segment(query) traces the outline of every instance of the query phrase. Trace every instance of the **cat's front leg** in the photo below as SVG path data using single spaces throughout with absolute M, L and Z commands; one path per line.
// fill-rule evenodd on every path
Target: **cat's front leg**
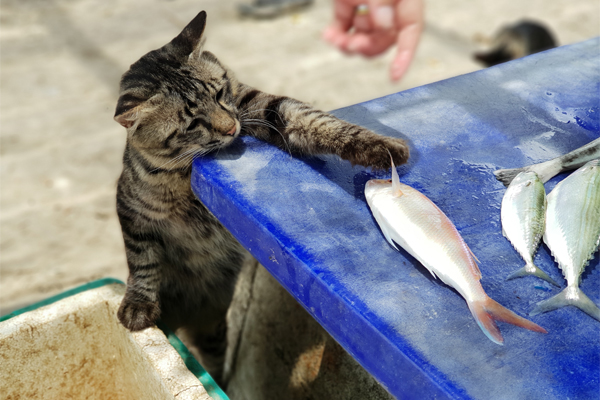
M 142 219 L 132 206 L 128 204 L 127 199 L 121 196 L 122 192 L 119 187 L 117 199 L 117 211 L 121 224 L 129 270 L 126 293 L 122 301 L 117 315 L 121 323 L 127 328 L 133 331 L 141 330 L 153 326 L 160 315 L 159 293 L 162 275 L 162 267 L 161 262 L 163 253 L 161 236 L 148 226 L 142 225 L 146 229 L 142 229 L 138 220 Z
M 405 141 L 401 139 L 379 135 L 363 127 L 351 124 L 344 121 L 338 120 L 342 127 L 333 129 L 338 129 L 343 132 L 358 132 L 346 141 L 338 154 L 340 157 L 349 161 L 354 165 L 359 165 L 371 167 L 378 170 L 388 170 L 390 167 L 390 154 L 394 161 L 395 165 L 400 165 L 406 163 L 409 157 L 409 149 Z
M 409 149 L 405 141 L 401 139 L 379 135 L 365 128 L 339 119 L 330 114 L 314 109 L 309 105 L 290 98 L 270 95 L 244 86 L 238 104 L 242 115 L 252 117 L 247 119 L 248 132 L 261 139 L 276 145 L 281 148 L 298 154 L 335 154 L 352 163 L 384 170 L 390 168 L 390 153 L 396 165 L 407 163 L 409 155 Z M 242 127 L 246 121 L 242 118 Z
M 136 282 L 134 277 L 133 279 L 130 273 L 128 280 L 126 293 L 119 308 L 117 315 L 123 326 L 132 331 L 137 331 L 145 329 L 155 324 L 160 315 L 160 308 L 158 298 L 158 292 L 153 290 L 151 292 L 147 289 L 142 290 L 140 287 L 140 282 Z

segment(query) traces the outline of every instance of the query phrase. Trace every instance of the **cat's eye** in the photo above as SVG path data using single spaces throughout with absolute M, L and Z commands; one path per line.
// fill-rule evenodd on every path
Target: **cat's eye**
M 188 127 L 187 128 L 188 131 L 194 130 L 198 125 L 200 122 L 201 121 L 197 118 L 193 120 L 192 121 Z
M 221 100 L 224 94 L 224 88 L 221 88 L 216 95 L 216 99 L 217 101 Z

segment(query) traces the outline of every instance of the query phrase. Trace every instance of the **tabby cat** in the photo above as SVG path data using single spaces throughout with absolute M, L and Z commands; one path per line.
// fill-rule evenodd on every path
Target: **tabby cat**
M 385 170 L 390 164 L 389 151 L 397 164 L 406 163 L 409 153 L 405 142 L 399 139 L 380 136 L 364 128 L 347 123 L 293 99 L 264 93 L 238 82 L 232 73 L 211 53 L 202 49 L 201 42 L 207 15 L 201 11 L 170 43 L 145 55 L 131 66 L 121 79 L 120 92 L 114 119 L 127 129 L 127 141 L 123 159 L 124 168 L 118 182 L 117 210 L 123 234 L 129 271 L 126 293 L 118 311 L 118 318 L 125 327 L 133 331 L 151 327 L 159 317 L 174 329 L 216 379 L 220 377 L 226 343 L 225 316 L 237 276 L 247 252 L 193 194 L 190 186 L 191 164 L 193 158 L 229 145 L 241 134 L 251 135 L 297 154 L 335 154 L 354 163 Z

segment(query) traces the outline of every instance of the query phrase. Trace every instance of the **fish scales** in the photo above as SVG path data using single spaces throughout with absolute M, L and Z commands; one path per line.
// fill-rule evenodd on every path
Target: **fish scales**
M 545 228 L 546 195 L 543 183 L 536 173 L 528 171 L 519 173 L 510 184 L 502 200 L 501 211 L 502 232 L 525 261 L 525 266 L 509 275 L 507 279 L 511 279 L 531 275 L 541 278 L 558 287 L 559 285 L 543 271 L 534 264 L 533 258 L 540 244 Z
M 419 261 L 431 272 L 434 277 L 438 277 L 445 283 L 457 289 L 462 296 L 476 301 L 478 293 L 470 292 L 466 289 L 475 280 L 480 278 L 480 272 L 472 256 L 465 257 L 469 252 L 468 248 L 464 241 L 460 240 L 460 235 L 449 219 L 443 217 L 443 213 L 419 191 L 407 185 L 401 184 L 402 196 L 397 198 L 392 195 L 392 188 L 382 190 L 372 196 L 370 202 L 376 218 L 388 242 L 397 249 L 396 243 L 403 248 Z M 401 226 L 411 235 L 397 235 L 394 230 L 396 226 Z M 469 271 L 461 271 L 462 264 L 466 262 Z
M 600 243 L 600 160 L 594 160 L 589 162 L 559 183 L 548 196 L 548 206 L 546 216 L 546 228 L 544 239 L 567 281 L 567 288 L 555 296 L 537 304 L 531 315 L 553 310 L 564 306 L 571 305 L 579 308 L 594 318 L 600 321 L 600 310 L 581 290 L 579 286 L 581 275 L 592 258 Z
M 566 275 L 565 278 L 573 280 L 582 273 L 597 247 L 600 236 L 600 170 L 599 161 L 596 160 L 587 164 L 558 184 L 548 197 L 547 228 L 544 239 L 550 248 L 560 267 Z
M 412 187 L 401 183 L 392 161 L 392 180 L 375 179 L 368 181 L 365 187 L 365 196 L 371 210 L 387 241 L 398 251 L 398 244 L 419 261 L 436 277 L 457 290 L 465 300 L 475 320 L 489 339 L 498 344 L 503 344 L 503 338 L 494 320 L 506 322 L 534 331 L 547 333 L 542 327 L 514 313 L 487 296 L 480 283 L 481 275 L 473 254 L 454 225 L 442 211 L 424 195 Z

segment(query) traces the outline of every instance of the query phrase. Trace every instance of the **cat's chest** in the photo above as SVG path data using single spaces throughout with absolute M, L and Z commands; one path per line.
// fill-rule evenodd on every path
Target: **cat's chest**
M 237 243 L 233 237 L 213 215 L 208 211 L 204 205 L 194 198 L 189 198 L 186 202 L 181 204 L 177 210 L 171 216 L 167 225 L 165 241 L 167 245 L 167 253 L 178 254 L 178 258 L 184 255 L 188 257 L 205 256 L 209 253 L 214 253 L 221 249 L 227 248 L 233 246 Z
M 191 195 L 175 206 L 169 217 L 168 230 L 170 235 L 181 240 L 189 239 L 191 240 L 208 239 L 215 234 L 226 230 L 220 223 L 208 210 L 201 202 Z

